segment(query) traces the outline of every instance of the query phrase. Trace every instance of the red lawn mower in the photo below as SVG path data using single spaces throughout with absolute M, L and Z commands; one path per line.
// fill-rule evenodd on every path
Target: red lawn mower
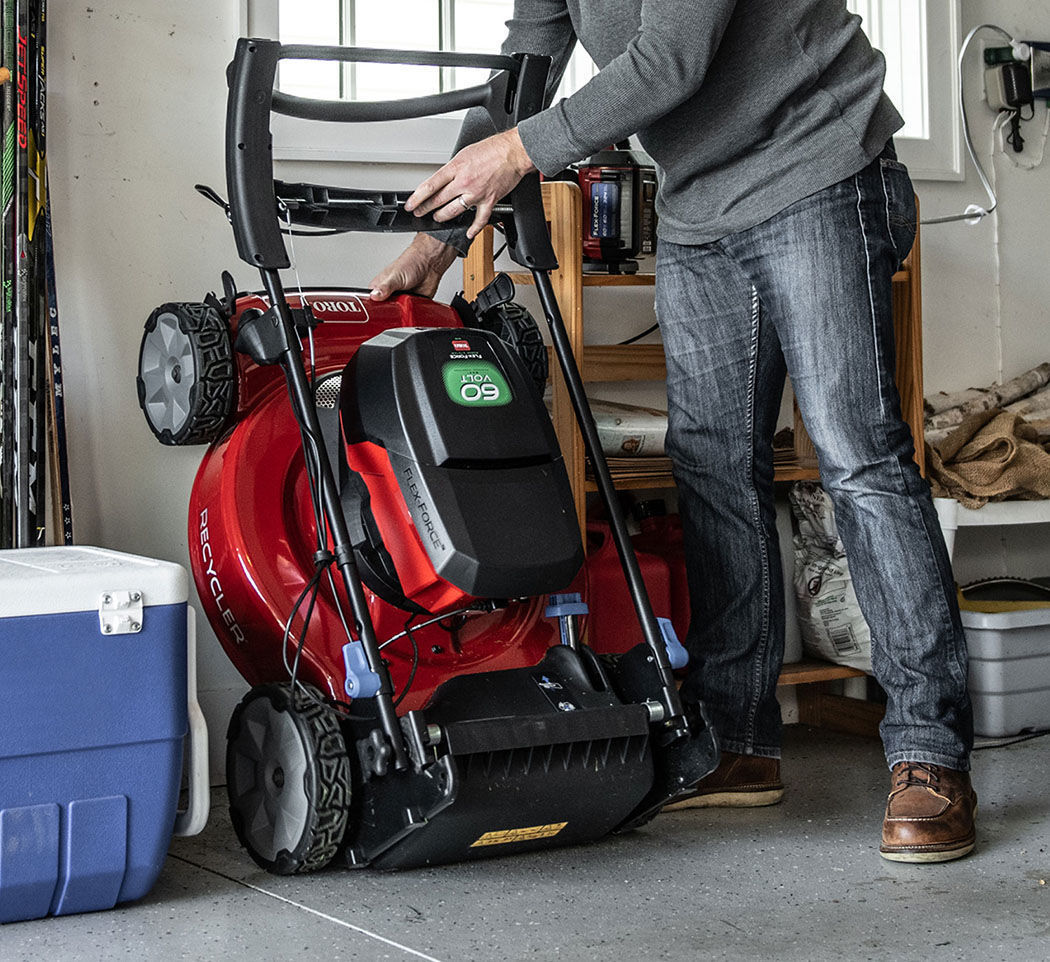
M 584 559 L 568 477 L 541 395 L 548 360 L 541 336 L 502 275 L 469 305 L 461 296 L 449 307 L 409 293 L 378 304 L 351 288 L 285 292 L 279 271 L 290 266 L 281 232 L 414 231 L 449 227 L 405 212 L 406 194 L 274 181 L 269 127 L 271 110 L 306 119 L 342 122 L 392 120 L 482 105 L 501 130 L 540 110 L 549 59 L 282 45 L 274 41 L 241 39 L 230 68 L 227 131 L 228 212 L 240 257 L 260 270 L 264 292 L 239 294 L 227 273 L 222 297 L 159 306 L 147 321 L 140 354 L 139 398 L 150 427 L 163 444 L 210 443 L 192 489 L 189 524 L 191 565 L 203 607 L 224 649 L 252 687 L 233 715 L 228 732 L 227 771 L 231 817 L 239 838 L 257 864 L 279 874 L 319 869 L 339 855 L 350 865 L 400 869 L 587 841 L 640 825 L 716 767 L 718 752 L 701 705 L 682 705 L 671 672 L 676 647 L 653 616 L 550 283 L 556 264 L 545 224 L 537 174 L 527 177 L 492 214 L 515 262 L 531 270 L 601 492 L 645 639 L 620 655 L 599 655 L 581 640 L 582 599 L 571 591 Z M 362 103 L 307 100 L 273 90 L 282 58 L 488 68 L 489 82 L 468 89 L 402 101 Z M 600 651 L 623 650 L 607 638 Z

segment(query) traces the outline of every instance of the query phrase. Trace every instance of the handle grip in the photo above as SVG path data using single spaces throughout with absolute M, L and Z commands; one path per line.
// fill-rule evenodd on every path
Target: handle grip
M 291 184 L 275 180 L 274 185 L 278 204 L 282 211 L 282 220 L 286 218 L 293 224 L 315 228 L 344 231 L 391 232 L 409 232 L 432 231 L 470 227 L 474 218 L 474 211 L 467 211 L 448 221 L 438 222 L 430 215 L 417 216 L 404 210 L 404 204 L 411 195 L 410 191 L 389 191 L 343 188 L 305 183 Z
M 269 113 L 278 111 L 306 119 L 346 122 L 401 119 L 472 106 L 484 106 L 497 130 L 506 130 L 541 109 L 550 58 L 520 53 L 512 57 L 434 52 L 394 51 L 347 47 L 282 46 L 278 41 L 241 38 L 228 72 L 229 90 L 226 132 L 226 166 L 232 223 L 239 257 L 264 271 L 288 268 L 291 264 L 278 226 Z M 280 59 L 309 59 L 487 67 L 498 71 L 484 84 L 458 91 L 397 101 L 356 103 L 304 99 L 273 91 L 277 67 Z M 526 176 L 510 195 L 511 213 L 502 219 L 512 258 L 529 269 L 553 269 L 557 266 L 543 214 L 538 173 Z M 411 229 L 433 229 L 417 219 Z M 360 229 L 391 229 L 366 225 Z
M 303 119 L 333 122 L 361 122 L 411 119 L 484 105 L 493 92 L 487 83 L 463 89 L 394 101 L 360 102 L 302 98 L 277 91 L 273 93 L 272 108 L 274 112 Z M 514 58 L 500 55 L 462 54 L 445 51 L 407 51 L 373 48 L 297 45 L 281 46 L 280 59 L 300 59 L 347 62 L 361 62 L 446 67 L 466 67 L 505 71 L 515 78 L 521 65 Z

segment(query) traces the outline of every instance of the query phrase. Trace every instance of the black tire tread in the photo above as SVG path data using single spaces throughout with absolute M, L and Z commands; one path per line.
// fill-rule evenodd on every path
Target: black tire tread
M 172 302 L 157 307 L 146 322 L 144 336 L 152 332 L 160 315 L 170 312 L 177 317 L 180 330 L 193 342 L 197 376 L 190 392 L 190 413 L 183 427 L 176 432 L 166 428 L 158 431 L 146 414 L 146 420 L 152 432 L 163 445 L 180 446 L 212 442 L 221 436 L 236 406 L 237 398 L 237 383 L 230 330 L 226 320 L 212 305 L 196 302 Z M 145 415 L 145 389 L 140 372 L 137 382 L 139 403 Z
M 479 317 L 477 326 L 494 334 L 510 346 L 520 358 L 542 394 L 549 374 L 548 353 L 536 321 L 525 307 L 515 302 L 507 302 L 491 309 Z
M 239 733 L 241 711 L 252 699 L 266 697 L 277 710 L 291 713 L 304 742 L 310 765 L 305 787 L 310 807 L 309 819 L 295 851 L 281 850 L 271 862 L 253 849 L 244 830 L 242 818 L 234 799 L 230 797 L 230 816 L 237 837 L 255 862 L 269 872 L 281 875 L 302 874 L 319 870 L 329 864 L 340 850 L 348 823 L 352 789 L 350 762 L 345 742 L 336 712 L 325 704 L 319 691 L 311 686 L 297 687 L 293 696 L 290 684 L 279 683 L 257 686 L 244 698 L 235 710 L 228 729 L 228 765 L 232 743 Z

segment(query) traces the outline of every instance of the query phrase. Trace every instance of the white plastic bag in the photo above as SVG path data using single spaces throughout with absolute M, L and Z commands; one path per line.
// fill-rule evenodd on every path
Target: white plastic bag
M 870 633 L 859 607 L 843 545 L 838 536 L 831 500 L 818 483 L 798 482 L 792 488 L 789 499 L 800 530 L 794 537 L 795 553 L 794 580 L 798 619 L 804 648 L 811 655 L 871 673 L 871 654 Z

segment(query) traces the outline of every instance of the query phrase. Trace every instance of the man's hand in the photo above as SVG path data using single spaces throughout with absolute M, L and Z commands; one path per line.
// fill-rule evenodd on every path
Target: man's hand
M 433 297 L 444 274 L 455 260 L 457 255 L 455 249 L 427 234 L 417 235 L 410 245 L 396 260 L 381 271 L 371 281 L 370 299 L 380 301 L 387 299 L 395 291 L 410 291 L 429 297 Z
M 524 149 L 516 127 L 463 148 L 446 164 L 419 186 L 405 204 L 405 209 L 419 216 L 432 212 L 435 220 L 442 222 L 450 220 L 473 208 L 477 213 L 466 235 L 472 240 L 488 222 L 495 204 L 509 193 L 525 175 L 536 169 Z

